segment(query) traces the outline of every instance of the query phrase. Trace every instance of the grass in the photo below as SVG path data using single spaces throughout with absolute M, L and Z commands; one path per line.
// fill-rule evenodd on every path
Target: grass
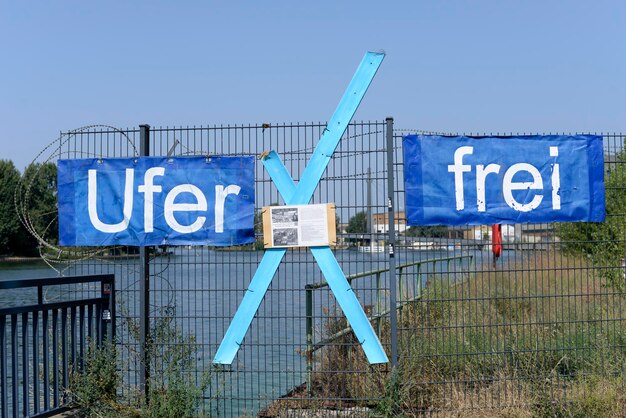
M 419 416 L 429 413 L 439 416 L 520 417 L 553 417 L 626 416 L 626 402 L 624 370 L 626 365 L 626 301 L 624 295 L 606 284 L 584 260 L 567 257 L 557 252 L 538 252 L 522 263 L 510 266 L 504 271 L 483 271 L 460 283 L 433 274 L 420 300 L 405 306 L 399 313 L 399 367 L 393 374 L 387 366 L 369 366 L 351 333 L 318 352 L 311 390 L 313 400 L 329 399 L 336 406 L 367 406 L 379 416 Z M 325 326 L 328 336 L 346 325 L 344 319 L 330 319 Z M 389 343 L 388 323 L 383 325 L 381 340 Z M 301 403 L 305 408 L 316 405 Z

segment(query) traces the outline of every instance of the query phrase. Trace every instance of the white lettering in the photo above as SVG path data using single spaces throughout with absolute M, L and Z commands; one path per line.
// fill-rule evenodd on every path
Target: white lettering
M 114 233 L 124 231 L 129 226 L 133 205 L 133 195 L 134 169 L 125 169 L 125 176 L 124 202 L 123 209 L 123 219 L 119 223 L 113 224 L 107 224 L 101 221 L 97 212 L 97 170 L 91 168 L 88 172 L 88 212 L 90 220 L 94 227 L 101 232 L 110 233 Z
M 201 189 L 192 184 L 181 184 L 166 192 L 165 199 L 163 206 L 163 216 L 168 226 L 178 233 L 189 234 L 200 230 L 206 222 L 206 216 L 199 216 L 189 225 L 182 225 L 175 217 L 175 212 L 206 212 L 208 207 L 207 198 Z M 134 169 L 126 169 L 125 174 L 124 199 L 123 206 L 123 219 L 117 223 L 109 224 L 102 221 L 98 216 L 97 199 L 97 170 L 92 169 L 88 171 L 88 213 L 92 224 L 97 230 L 107 233 L 116 233 L 126 230 L 129 226 L 132 214 L 134 202 Z M 155 193 L 164 193 L 162 184 L 155 184 L 155 178 L 165 176 L 165 167 L 151 167 L 144 172 L 144 183 L 137 187 L 137 191 L 144 194 L 144 230 L 146 234 L 155 232 Z M 239 195 L 241 187 L 237 185 L 233 184 L 227 186 L 215 185 L 215 233 L 224 233 L 224 210 L 227 197 L 232 194 Z M 177 196 L 187 192 L 194 196 L 196 202 L 190 203 L 176 203 Z M 118 208 L 118 202 L 107 202 L 107 212 L 109 207 Z
M 476 176 L 477 198 L 477 202 L 478 212 L 486 212 L 486 193 L 485 186 L 486 178 L 488 174 L 495 174 L 499 173 L 501 166 L 497 164 L 490 164 L 486 167 L 483 165 L 476 165 Z
M 552 174 L 551 178 L 552 188 L 552 208 L 555 210 L 561 210 L 560 185 L 560 171 L 558 163 L 554 163 L 552 167 Z M 558 147 L 552 146 L 550 148 L 550 157 L 558 157 Z
M 207 211 L 207 201 L 205 196 L 199 188 L 191 184 L 183 184 L 173 188 L 166 196 L 164 207 L 164 214 L 166 222 L 171 228 L 180 233 L 192 233 L 201 229 L 206 219 L 204 216 L 198 216 L 196 220 L 190 225 L 186 226 L 178 223 L 174 216 L 174 212 L 189 211 Z M 174 203 L 177 196 L 182 193 L 192 193 L 196 199 L 197 203 Z
M 456 209 L 459 211 L 464 209 L 464 194 L 463 173 L 471 171 L 471 165 L 463 165 L 462 160 L 464 155 L 473 154 L 473 146 L 464 146 L 457 149 L 454 154 L 454 165 L 448 165 L 448 172 L 453 172 L 455 176 L 455 187 Z
M 154 215 L 154 211 L 153 209 L 154 205 L 153 194 L 156 192 L 161 192 L 163 188 L 159 185 L 154 185 L 154 176 L 164 176 L 165 171 L 165 167 L 152 167 L 145 172 L 144 179 L 144 185 L 138 186 L 138 192 L 145 193 L 144 200 L 144 229 L 147 234 L 154 231 L 153 219 Z
M 241 187 L 237 185 L 230 185 L 225 188 L 221 185 L 216 185 L 215 188 L 216 195 L 215 206 L 215 233 L 224 233 L 224 209 L 226 197 L 230 194 L 238 195 L 241 189 Z
M 513 197 L 512 190 L 532 190 L 543 189 L 543 182 L 540 174 L 536 167 L 527 163 L 519 163 L 511 166 L 505 173 L 503 181 L 503 195 L 506 203 L 513 209 L 522 212 L 528 212 L 537 208 L 543 199 L 543 195 L 537 193 L 530 202 L 524 204 L 520 203 Z M 521 171 L 528 171 L 533 177 L 533 182 L 513 182 L 512 180 L 514 175 Z

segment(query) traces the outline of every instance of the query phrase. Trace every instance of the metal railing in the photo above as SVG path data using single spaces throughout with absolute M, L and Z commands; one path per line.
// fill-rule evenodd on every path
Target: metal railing
M 115 325 L 114 275 L 83 276 L 0 281 L 0 292 L 13 292 L 14 306 L 0 308 L 0 383 L 1 417 L 36 416 L 49 416 L 64 409 L 69 400 L 65 393 L 72 370 L 82 370 L 82 360 L 87 351 L 87 345 L 92 341 L 98 346 L 107 339 L 113 341 Z M 80 290 L 77 285 L 83 285 Z
M 397 304 L 396 309 L 400 311 L 407 305 L 420 299 L 423 285 L 423 274 L 434 271 L 437 263 L 445 263 L 446 267 L 442 274 L 449 276 L 453 274 L 463 273 L 463 266 L 466 261 L 468 273 L 473 270 L 474 255 L 460 255 L 447 257 L 434 258 L 401 264 L 397 266 L 399 294 L 402 301 Z M 311 377 L 313 370 L 313 354 L 318 350 L 346 335 L 352 331 L 350 325 L 318 342 L 313 342 L 314 325 L 313 300 L 313 292 L 318 289 L 328 287 L 326 280 L 305 286 L 306 298 L 306 335 L 307 347 L 306 351 L 307 367 L 307 387 L 310 392 L 312 386 Z M 374 313 L 368 317 L 371 321 L 375 321 L 378 335 L 380 336 L 382 320 L 390 314 L 390 309 L 384 309 L 383 300 L 384 296 L 382 291 L 385 287 L 382 282 L 382 275 L 389 272 L 390 268 L 383 268 L 350 275 L 346 277 L 349 284 L 356 280 L 368 277 L 375 276 L 376 303 Z M 412 297 L 404 297 L 406 287 L 404 283 L 407 279 L 411 281 L 416 292 Z M 422 267 L 432 265 L 431 269 Z M 406 272 L 414 267 L 415 271 Z M 390 338 L 397 338 L 395 334 Z

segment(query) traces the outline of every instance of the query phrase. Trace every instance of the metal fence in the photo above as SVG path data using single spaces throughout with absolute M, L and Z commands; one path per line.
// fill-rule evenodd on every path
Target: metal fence
M 182 344 L 193 348 L 193 375 L 198 383 L 207 383 L 201 407 L 202 415 L 235 416 L 301 416 L 305 409 L 322 413 L 345 408 L 353 414 L 476 415 L 503 411 L 556 414 L 588 396 L 601 396 L 592 379 L 622 385 L 626 342 L 622 279 L 626 220 L 621 210 L 608 215 L 616 227 L 612 234 L 598 235 L 595 225 L 581 226 L 577 231 L 561 225 L 529 225 L 505 231 L 504 254 L 493 266 L 488 228 L 407 229 L 404 219 L 404 191 L 401 135 L 393 130 L 393 120 L 350 124 L 311 202 L 337 204 L 338 245 L 333 251 L 396 366 L 395 373 L 390 365 L 368 365 L 309 250 L 289 250 L 278 271 L 232 366 L 213 366 L 211 361 L 263 253 L 252 246 L 227 248 L 175 247 L 144 250 L 135 258 L 96 257 L 73 263 L 64 274 L 114 273 L 117 281 L 117 338 L 125 384 L 119 396 L 127 396 L 131 388 L 166 380 L 162 358 L 170 347 Z M 57 151 L 62 158 L 126 157 L 142 155 L 256 155 L 275 149 L 297 183 L 325 127 L 323 123 L 167 128 L 112 129 L 97 128 L 65 133 Z M 256 166 L 256 209 L 283 201 L 259 162 Z M 621 174 L 622 134 L 604 135 L 607 168 Z M 589 244 L 609 246 L 622 253 L 603 262 L 592 255 Z M 626 207 L 622 185 L 607 182 L 607 192 Z M 151 346 L 141 345 L 147 335 Z
M 0 289 L 3 293 L 3 299 L 13 301 L 0 309 L 0 417 L 35 416 L 51 416 L 61 411 L 70 401 L 68 391 L 71 373 L 82 372 L 87 354 L 91 348 L 90 343 L 100 347 L 106 339 L 113 340 L 115 328 L 115 301 L 114 276 L 102 276 L 8 280 L 0 280 Z

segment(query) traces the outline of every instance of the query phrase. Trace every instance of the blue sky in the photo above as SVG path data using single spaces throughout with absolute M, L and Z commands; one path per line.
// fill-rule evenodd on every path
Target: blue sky
M 384 49 L 388 55 L 355 117 L 366 120 L 394 116 L 397 128 L 458 132 L 575 132 L 626 131 L 626 2 L 618 0 L 604 1 L 506 1 L 500 0 L 380 2 L 371 1 L 259 2 L 163 1 L 92 2 L 71 0 L 61 1 L 5 2 L 0 15 L 0 124 L 0 158 L 13 160 L 21 170 L 61 131 L 98 123 L 128 128 L 143 123 L 158 126 L 242 123 L 323 121 L 329 118 L 365 51 Z

